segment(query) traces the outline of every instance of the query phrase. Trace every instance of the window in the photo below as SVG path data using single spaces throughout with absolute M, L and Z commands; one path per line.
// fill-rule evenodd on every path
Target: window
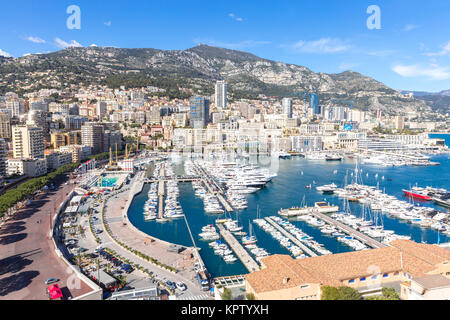
M 389 277 L 389 273 L 388 275 L 387 273 L 382 276 L 385 278 Z
M 359 280 L 361 281 L 365 281 L 366 279 L 366 277 L 363 277 Z
M 348 283 L 354 283 L 356 281 L 353 279 L 348 281 L 350 282 Z
M 379 277 L 377 275 L 373 275 L 375 276 L 371 276 L 373 277 L 370 279 L 375 280 Z

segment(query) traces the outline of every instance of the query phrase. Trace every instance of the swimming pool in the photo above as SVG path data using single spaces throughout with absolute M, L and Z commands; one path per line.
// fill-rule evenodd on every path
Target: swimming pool
M 97 180 L 96 185 L 98 187 L 114 187 L 119 179 L 118 177 L 103 177 L 101 180 L 101 184 L 100 186 Z

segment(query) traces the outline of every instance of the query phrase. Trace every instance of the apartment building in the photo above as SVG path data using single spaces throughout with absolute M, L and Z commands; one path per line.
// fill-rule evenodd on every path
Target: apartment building
M 13 152 L 14 158 L 19 159 L 27 159 L 44 158 L 44 151 L 45 147 L 44 142 L 44 136 L 42 128 L 30 126 L 14 126 L 12 134 L 13 146 Z
M 0 138 L 3 139 L 11 139 L 11 120 L 9 115 L 5 113 L 0 113 Z
M 104 135 L 104 126 L 100 124 L 94 123 L 86 123 L 81 127 L 82 145 L 90 146 L 92 149 L 92 154 L 97 154 L 105 152 Z
M 47 163 L 46 159 L 9 159 L 7 163 L 7 171 L 9 176 L 16 174 L 19 175 L 25 175 L 32 178 L 42 176 L 47 174 Z

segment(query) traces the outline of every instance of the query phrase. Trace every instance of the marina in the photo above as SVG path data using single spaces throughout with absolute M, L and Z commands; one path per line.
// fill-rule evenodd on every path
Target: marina
M 324 193 L 315 188 L 335 183 L 338 187 L 346 176 L 350 179 L 354 177 L 355 159 L 345 158 L 341 161 L 325 161 L 319 165 L 314 161 L 298 157 L 279 160 L 275 177 L 262 188 L 248 189 L 248 193 L 231 192 L 223 187 L 224 197 L 241 201 L 242 209 L 233 208 L 234 212 L 227 212 L 221 203 L 216 199 L 224 213 L 206 214 L 202 198 L 194 195 L 197 190 L 193 187 L 198 183 L 209 194 L 204 182 L 198 179 L 199 174 L 186 171 L 186 162 L 198 160 L 188 160 L 173 164 L 175 177 L 198 177 L 185 183 L 179 183 L 179 203 L 186 215 L 195 237 L 201 233 L 201 228 L 206 225 L 215 225 L 218 220 L 227 221 L 231 219 L 244 221 L 253 220 L 258 216 L 258 205 L 266 214 L 260 218 L 271 217 L 283 208 L 314 208 L 316 203 L 324 202 L 332 206 L 341 202 L 345 203 L 345 197 L 335 193 Z M 383 222 L 366 226 L 358 224 L 346 225 L 339 215 L 341 211 L 312 216 L 324 222 L 326 226 L 315 226 L 295 217 L 287 217 L 292 225 L 308 234 L 333 253 L 348 252 L 356 249 L 332 236 L 332 226 L 337 231 L 360 242 L 371 243 L 368 247 L 386 245 L 383 238 L 376 237 L 381 225 L 390 234 L 392 230 L 396 235 L 420 242 L 432 243 L 445 242 L 449 239 L 444 232 L 409 222 L 388 214 L 383 214 Z M 413 167 L 409 166 L 394 168 L 360 164 L 361 176 L 365 185 L 374 186 L 386 194 L 409 201 L 402 191 L 418 181 L 420 186 L 435 186 L 439 189 L 449 189 L 448 178 L 444 175 L 439 176 L 432 173 L 437 167 Z M 146 224 L 142 216 L 132 214 L 146 202 L 151 185 L 147 183 L 141 196 L 136 197 L 130 208 L 129 217 L 133 224 L 153 236 L 181 245 L 190 245 L 190 241 L 185 225 L 176 219 L 163 224 Z M 234 262 L 225 262 L 222 256 L 216 255 L 208 244 L 216 240 L 198 242 L 202 257 L 213 277 L 244 274 L 249 271 L 239 258 Z M 291 253 L 269 234 L 260 228 L 254 228 L 253 232 L 259 242 L 253 245 L 271 254 L 282 254 Z M 227 165 L 231 168 L 241 166 L 248 169 L 253 167 L 270 168 L 270 162 L 261 158 L 251 158 Z M 362 219 L 363 203 L 347 198 L 349 202 L 347 211 L 354 217 Z M 224 178 L 219 182 L 220 171 L 227 171 L 221 168 L 225 160 L 220 159 L 215 162 L 216 171 L 209 176 L 220 186 L 228 186 Z M 236 241 L 257 264 L 257 257 L 250 251 L 256 249 L 251 244 L 249 249 L 238 240 L 243 236 L 232 235 Z M 431 159 L 441 163 L 440 169 L 449 168 L 449 155 L 437 155 Z M 437 206 L 433 200 L 419 205 L 424 210 L 439 210 L 445 213 L 445 207 Z M 249 226 L 244 223 L 240 232 L 250 234 Z M 352 229 L 352 236 L 335 225 Z M 366 210 L 370 209 L 373 216 L 376 211 L 365 204 Z M 307 255 L 307 251 L 299 247 L 303 254 Z M 334 220 L 329 223 L 325 217 Z M 415 177 L 412 182 L 407 177 Z M 229 198 L 227 194 L 232 194 L 234 198 Z M 315 186 L 309 189 L 308 185 Z M 359 240 L 355 235 L 361 236 Z

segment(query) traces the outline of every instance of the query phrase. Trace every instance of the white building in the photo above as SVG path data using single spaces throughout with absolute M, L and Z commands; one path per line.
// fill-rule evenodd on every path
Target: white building
M 10 176 L 16 174 L 21 175 L 25 175 L 29 177 L 38 177 L 47 174 L 47 163 L 46 159 L 9 159 L 7 166 L 8 175 Z
M 13 146 L 13 156 L 20 159 L 27 158 L 44 158 L 44 151 L 45 147 L 44 142 L 44 137 L 42 128 L 29 126 L 14 126 L 12 134 Z
M 226 81 L 217 81 L 215 88 L 215 100 L 216 106 L 218 109 L 222 109 L 222 110 L 227 108 L 227 85 Z

